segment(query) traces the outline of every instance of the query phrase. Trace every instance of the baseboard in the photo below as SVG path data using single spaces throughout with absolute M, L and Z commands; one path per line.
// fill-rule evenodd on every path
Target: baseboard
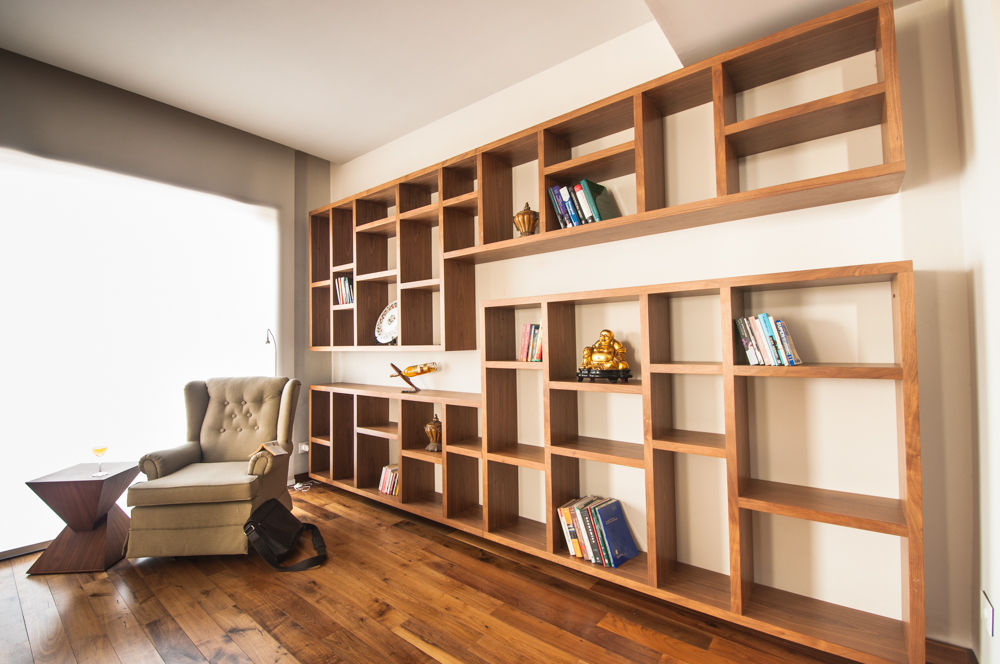
M 926 639 L 926 662 L 929 664 L 978 664 L 977 658 L 974 652 L 970 649 L 949 644 L 931 639 Z
M 0 561 L 9 559 L 43 550 L 53 541 L 49 540 L 43 542 L 32 544 L 2 552 L 0 552 Z

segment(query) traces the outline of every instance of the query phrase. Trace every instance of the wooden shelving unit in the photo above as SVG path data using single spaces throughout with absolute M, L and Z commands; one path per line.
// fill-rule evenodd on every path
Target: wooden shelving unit
M 468 351 L 475 347 L 475 264 L 898 192 L 905 169 L 892 3 L 885 0 L 867 0 L 663 76 L 436 165 L 315 210 L 310 214 L 311 346 L 314 350 L 372 349 L 375 320 L 391 299 L 400 299 L 401 347 Z M 740 177 L 741 167 L 756 155 L 868 127 L 880 127 L 881 163 L 758 187 Z M 704 106 L 712 111 L 714 129 L 715 195 L 701 200 L 672 202 L 665 175 L 670 166 L 663 123 L 687 110 Z M 861 54 L 871 54 L 874 82 L 757 116 L 741 117 L 739 100 L 761 86 Z M 573 184 L 583 177 L 601 184 L 626 179 L 635 191 L 635 200 L 619 200 L 625 216 L 575 227 L 560 228 L 546 187 Z M 541 214 L 538 234 L 514 238 L 512 217 L 525 201 L 514 199 L 514 175 L 527 167 L 538 181 L 533 205 Z M 331 272 L 354 275 L 357 305 L 338 308 L 328 282 Z
M 862 661 L 923 662 L 924 620 L 921 483 L 912 266 L 909 261 L 485 302 L 482 307 L 481 334 L 485 445 L 489 462 L 484 480 L 487 487 L 486 536 L 665 599 L 801 643 Z M 899 498 L 890 498 L 773 481 L 759 475 L 751 463 L 753 448 L 767 441 L 754 440 L 750 399 L 757 379 L 894 381 L 896 390 Z M 765 586 L 755 581 L 753 514 L 774 514 L 893 536 L 900 539 L 904 620 L 895 620 Z M 811 293 L 849 285 L 885 285 L 883 318 L 892 320 L 892 361 L 878 364 L 827 363 L 778 368 L 750 367 L 732 321 L 753 312 L 755 298 L 765 293 L 807 290 Z M 646 522 L 631 525 L 646 530 L 647 553 L 617 570 L 607 570 L 569 557 L 556 518 L 542 525 L 517 515 L 516 471 L 526 466 L 546 473 L 546 514 L 581 493 L 581 460 L 643 469 L 646 483 Z M 635 300 L 641 313 L 641 357 L 648 359 L 639 370 L 644 432 L 642 444 L 591 437 L 581 430 L 577 394 L 565 378 L 567 362 L 575 363 L 576 309 L 596 303 Z M 728 574 L 695 567 L 678 559 L 675 464 L 681 455 L 715 458 L 725 466 L 730 558 Z M 516 440 L 518 413 L 513 363 L 501 361 L 516 349 L 516 314 L 526 310 L 541 314 L 544 348 L 551 349 L 541 363 L 545 417 L 545 448 L 523 445 Z M 691 368 L 722 383 L 724 432 L 675 429 L 677 387 L 671 381 Z M 707 323 L 720 325 L 720 362 L 672 358 L 672 332 L 682 326 L 702 327 L 706 322 L 671 315 L 671 301 L 693 296 L 714 298 L 717 314 Z M 588 390 L 627 395 L 621 385 L 584 383 Z M 800 313 L 803 330 L 811 323 Z

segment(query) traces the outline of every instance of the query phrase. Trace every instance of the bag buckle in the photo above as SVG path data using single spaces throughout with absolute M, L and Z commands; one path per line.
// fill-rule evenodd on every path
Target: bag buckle
M 254 525 L 251 523 L 246 523 L 243 529 L 244 533 L 248 536 L 256 530 Z

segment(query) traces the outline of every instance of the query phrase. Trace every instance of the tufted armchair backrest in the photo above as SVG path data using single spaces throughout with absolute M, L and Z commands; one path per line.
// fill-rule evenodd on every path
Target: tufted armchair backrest
M 188 418 L 188 439 L 200 442 L 203 462 L 214 462 L 246 460 L 263 442 L 278 441 L 287 451 L 292 452 L 292 427 L 300 384 L 298 380 L 281 377 L 249 377 L 245 378 L 215 378 L 204 381 L 193 381 L 184 388 Z

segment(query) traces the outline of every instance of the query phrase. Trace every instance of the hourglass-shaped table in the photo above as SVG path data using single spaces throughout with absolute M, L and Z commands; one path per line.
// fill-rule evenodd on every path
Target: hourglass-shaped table
M 115 503 L 139 472 L 135 462 L 102 463 L 102 469 L 108 473 L 101 477 L 92 477 L 98 464 L 84 463 L 32 480 L 26 483 L 67 525 L 28 570 L 28 574 L 65 573 L 103 571 L 122 559 L 130 522 L 129 518 Z

